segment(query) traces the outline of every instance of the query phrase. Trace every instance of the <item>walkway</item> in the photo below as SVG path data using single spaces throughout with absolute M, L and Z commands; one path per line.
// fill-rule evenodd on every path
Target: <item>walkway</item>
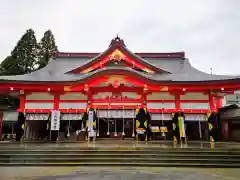
M 52 167 L 20 167 L 16 168 L 12 167 L 0 167 L 1 180 L 70 180 L 68 179 L 75 180 L 118 180 L 122 179 L 127 180 L 138 180 L 142 179 L 155 180 L 215 180 L 239 180 L 239 169 L 206 169 L 178 168 L 129 168 L 107 167 L 103 168 L 99 167 Z
M 53 148 L 66 149 L 71 148 L 75 149 L 75 148 L 79 149 L 90 148 L 99 148 L 103 149 L 110 148 L 143 148 L 188 148 L 192 149 L 199 148 L 213 148 L 209 142 L 188 142 L 188 144 L 180 144 L 174 145 L 173 142 L 167 141 L 148 141 L 147 143 L 143 142 L 136 143 L 138 142 L 135 142 L 137 141 L 125 139 L 127 140 L 118 140 L 107 139 L 103 140 L 99 140 L 93 143 L 89 143 L 85 141 L 59 142 L 55 143 L 43 142 L 33 141 L 29 142 L 23 142 L 22 144 L 14 142 L 0 142 L 0 148 L 33 148 L 40 149 L 38 148 L 45 149 Z M 240 143 L 220 142 L 216 142 L 214 148 L 218 149 L 240 149 Z

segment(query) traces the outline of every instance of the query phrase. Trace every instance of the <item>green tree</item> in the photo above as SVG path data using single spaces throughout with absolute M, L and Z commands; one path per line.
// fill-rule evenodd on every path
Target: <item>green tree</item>
M 12 58 L 18 62 L 19 67 L 23 69 L 24 71 L 24 73 L 29 73 L 35 70 L 36 69 L 37 61 L 37 56 L 38 46 L 34 31 L 31 29 L 30 29 L 26 31 L 26 32 L 19 41 L 12 52 L 11 53 Z
M 7 56 L 2 62 L 0 66 L 0 74 L 3 75 L 13 75 L 22 74 L 24 73 L 24 69 L 19 66 L 18 62 L 14 59 L 13 60 L 12 56 Z
M 35 70 L 36 69 L 37 61 L 37 56 L 38 46 L 34 31 L 32 29 L 28 29 L 25 33 L 17 43 L 17 44 L 11 53 L 11 56 L 6 57 L 4 61 L 1 64 L 1 72 L 4 74 L 13 75 L 29 73 Z
M 38 61 L 39 69 L 45 67 L 48 63 L 49 59 L 53 57 L 55 52 L 59 51 L 58 50 L 56 45 L 54 36 L 51 30 L 47 30 L 44 34 L 44 35 L 39 44 L 39 51 L 38 56 L 39 60 Z

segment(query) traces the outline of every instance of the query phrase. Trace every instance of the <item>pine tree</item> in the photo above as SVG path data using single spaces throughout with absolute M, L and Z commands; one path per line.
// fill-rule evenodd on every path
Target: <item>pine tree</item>
M 44 35 L 39 44 L 39 51 L 38 56 L 39 60 L 38 61 L 39 69 L 45 67 L 48 63 L 48 62 L 54 55 L 54 53 L 58 51 L 55 41 L 54 35 L 53 35 L 51 30 L 47 30 L 44 34 Z
M 19 66 L 17 61 L 16 60 L 11 57 L 13 56 L 7 56 L 2 62 L 0 66 L 0 74 L 3 75 L 13 75 L 22 74 L 24 73 L 24 69 Z
M 26 32 L 19 41 L 14 49 L 11 53 L 12 58 L 18 62 L 19 67 L 23 69 L 24 73 L 29 73 L 35 70 L 37 62 L 37 55 L 38 47 L 37 42 L 34 31 L 31 29 L 30 29 L 26 31 Z
M 30 29 L 26 31 L 26 32 L 17 43 L 17 44 L 11 53 L 11 56 L 6 57 L 4 61 L 1 64 L 1 70 L 2 74 L 14 75 L 21 74 L 29 73 L 35 70 L 36 69 L 37 57 L 37 52 L 38 48 L 37 42 L 34 31 Z

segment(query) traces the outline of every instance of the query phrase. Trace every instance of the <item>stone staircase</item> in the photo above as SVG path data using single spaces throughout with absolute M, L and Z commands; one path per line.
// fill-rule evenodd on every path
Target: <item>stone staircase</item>
M 216 149 L 202 148 L 140 148 L 87 148 L 79 149 L 75 147 L 73 148 L 53 148 L 49 149 L 33 148 L 0 148 L 0 166 L 131 166 L 154 167 L 217 167 L 240 168 L 240 149 L 228 149 L 218 148 Z

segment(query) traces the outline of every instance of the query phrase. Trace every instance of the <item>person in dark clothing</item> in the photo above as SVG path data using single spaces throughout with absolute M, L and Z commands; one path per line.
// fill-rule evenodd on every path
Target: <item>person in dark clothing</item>
M 68 140 L 69 128 L 69 126 L 67 125 L 65 125 L 64 132 L 65 139 Z
M 21 141 L 22 138 L 24 134 L 25 117 L 23 113 L 21 112 L 19 112 L 18 117 L 18 119 L 15 125 L 16 131 L 16 141 Z
M 153 134 L 151 129 L 151 125 L 149 124 L 147 128 L 147 132 L 148 140 L 154 139 L 153 138 Z

